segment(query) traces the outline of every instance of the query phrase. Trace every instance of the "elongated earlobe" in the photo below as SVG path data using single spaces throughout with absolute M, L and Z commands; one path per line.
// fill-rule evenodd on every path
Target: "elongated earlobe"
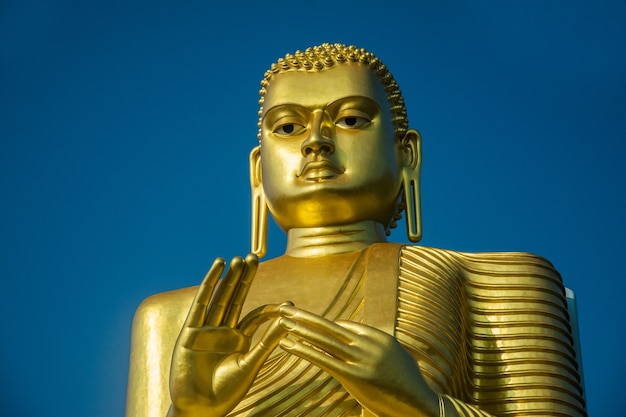
M 267 222 L 268 210 L 262 184 L 261 165 L 261 159 L 260 146 L 256 146 L 250 153 L 250 180 L 252 200 L 252 229 L 251 252 L 255 254 L 261 259 L 266 253 L 267 229 Z
M 411 242 L 419 242 L 422 236 L 421 219 L 420 177 L 421 163 L 421 135 L 415 130 L 412 129 L 407 131 L 402 141 L 403 153 L 404 158 L 403 162 L 402 175 L 404 199 L 406 206 L 406 219 L 407 233 L 408 237 Z

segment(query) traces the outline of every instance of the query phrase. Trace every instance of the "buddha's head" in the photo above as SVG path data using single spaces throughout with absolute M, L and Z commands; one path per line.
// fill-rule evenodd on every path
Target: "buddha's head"
M 416 241 L 420 239 L 419 205 L 420 136 L 418 132 L 409 128 L 404 101 L 394 78 L 383 63 L 371 53 L 353 46 L 323 44 L 282 58 L 267 71 L 262 83 L 259 117 L 259 146 L 251 152 L 251 181 L 253 196 L 253 251 L 261 256 L 264 252 L 265 215 L 267 206 L 279 226 L 284 229 L 345 225 L 365 221 L 380 223 L 388 233 L 408 204 L 407 224 L 410 239 Z

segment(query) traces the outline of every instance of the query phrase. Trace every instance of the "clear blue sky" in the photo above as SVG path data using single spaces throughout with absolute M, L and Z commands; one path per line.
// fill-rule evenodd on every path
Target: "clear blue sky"
M 535 1 L 385 1 L 305 2 L 277 0 L 271 2 L 145 1 L 3 1 L 0 6 L 0 245 L 2 341 L 0 348 L 0 415 L 23 417 L 107 417 L 123 415 L 128 364 L 130 326 L 135 307 L 149 294 L 197 284 L 216 256 L 245 255 L 249 249 L 250 211 L 247 156 L 255 144 L 259 82 L 269 64 L 285 53 L 323 42 L 352 43 L 372 50 L 392 69 L 406 98 L 411 126 L 423 133 L 423 245 L 466 251 L 530 251 L 549 258 L 577 293 L 589 411 L 597 417 L 626 415 L 626 396 L 622 395 L 626 370 L 624 243 L 626 120 L 626 1 Z M 274 227 L 270 234 L 269 257 L 280 255 L 285 240 Z M 401 229 L 391 238 L 405 242 Z

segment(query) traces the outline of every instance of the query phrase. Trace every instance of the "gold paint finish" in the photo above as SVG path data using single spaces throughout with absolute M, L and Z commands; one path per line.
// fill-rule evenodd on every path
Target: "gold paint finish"
M 399 142 L 394 140 L 394 131 L 383 87 L 368 67 L 360 64 L 345 64 L 320 72 L 288 72 L 277 74 L 269 86 L 265 98 L 261 129 L 261 159 L 263 187 L 272 216 L 284 230 L 351 224 L 362 221 L 373 221 L 385 225 L 389 222 L 397 208 L 397 200 L 401 185 L 402 149 Z
M 256 255 L 233 259 L 230 265 L 218 258 L 200 286 L 151 296 L 139 308 L 134 318 L 127 409 L 127 417 L 188 416 L 586 416 L 578 360 L 561 277 L 548 261 L 528 253 L 465 253 L 385 242 L 403 210 L 407 217 L 407 233 L 413 242 L 421 237 L 419 206 L 420 134 L 408 127 L 404 102 L 393 77 L 374 55 L 358 48 L 327 44 L 281 58 L 262 80 L 259 144 L 250 154 L 253 219 L 252 252 L 264 255 L 268 210 L 289 236 L 285 255 L 259 263 Z

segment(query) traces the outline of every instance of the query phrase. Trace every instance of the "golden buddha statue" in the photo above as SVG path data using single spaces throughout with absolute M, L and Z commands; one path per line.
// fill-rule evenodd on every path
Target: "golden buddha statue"
M 563 285 L 558 273 L 547 260 L 527 253 L 467 253 L 385 242 L 403 211 L 410 241 L 417 242 L 421 236 L 419 189 L 421 157 L 420 134 L 409 127 L 404 102 L 396 81 L 383 63 L 371 53 L 353 46 L 325 44 L 284 56 L 267 71 L 262 82 L 258 145 L 249 155 L 253 211 L 252 254 L 229 263 L 217 258 L 200 286 L 154 295 L 143 302 L 134 318 L 127 417 L 190 416 L 585 416 L 586 412 Z M 258 263 L 264 253 L 268 210 L 289 237 L 284 256 Z

